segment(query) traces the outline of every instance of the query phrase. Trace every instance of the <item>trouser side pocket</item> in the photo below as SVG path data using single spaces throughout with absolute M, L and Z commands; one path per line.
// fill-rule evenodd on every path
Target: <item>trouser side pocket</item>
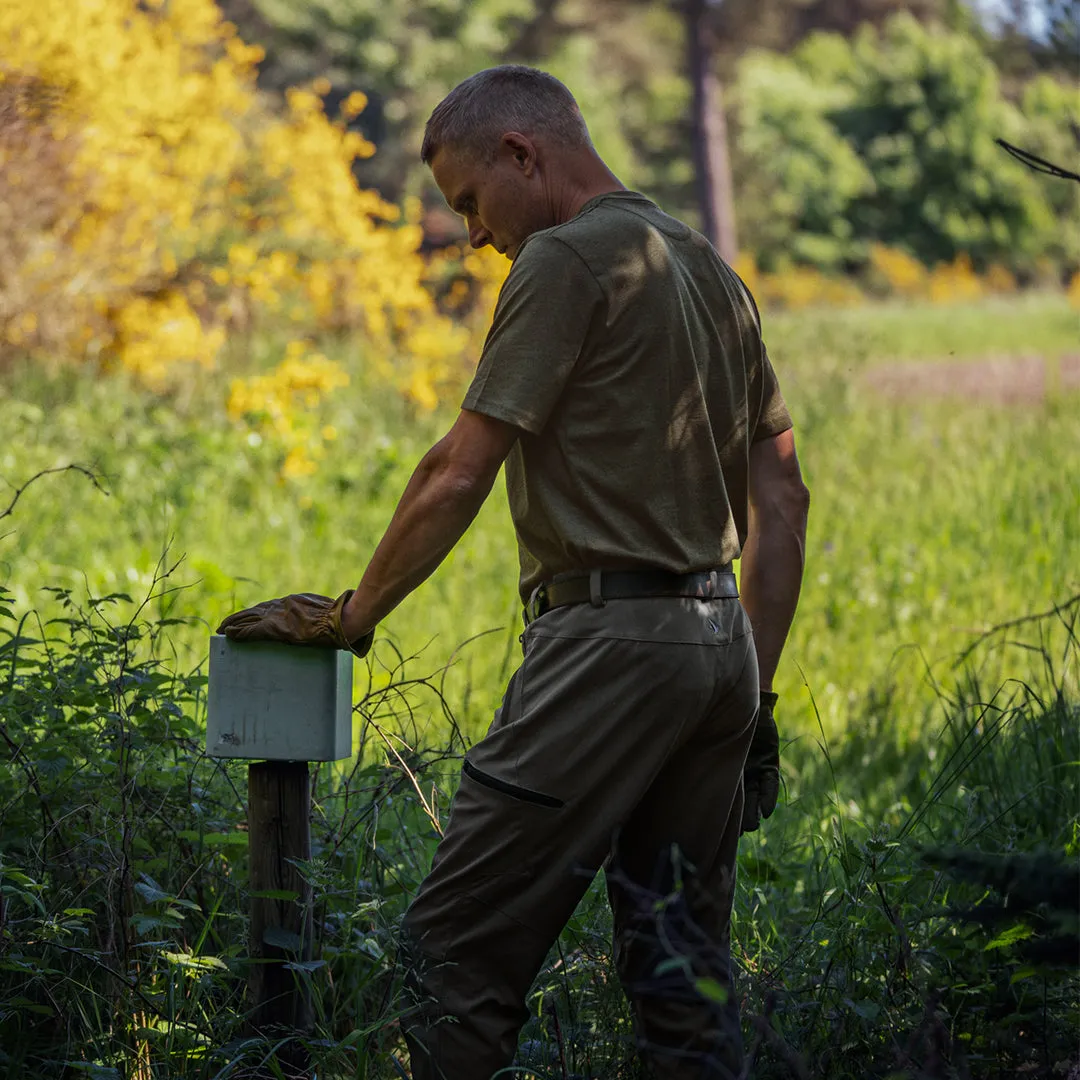
M 544 793 L 512 784 L 477 768 L 466 758 L 463 763 L 463 773 L 478 783 L 512 798 L 553 809 L 561 809 L 565 805 L 564 801 Z

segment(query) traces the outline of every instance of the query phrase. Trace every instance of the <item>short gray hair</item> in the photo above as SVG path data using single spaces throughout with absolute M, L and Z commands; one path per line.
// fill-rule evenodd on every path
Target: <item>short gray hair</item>
M 427 122 L 421 153 L 422 162 L 429 165 L 440 149 L 448 147 L 486 161 L 494 160 L 502 134 L 516 130 L 526 136 L 545 135 L 570 148 L 591 145 L 588 130 L 574 97 L 564 84 L 546 72 L 522 65 L 505 65 L 481 71 L 465 80 L 449 93 L 435 109 Z

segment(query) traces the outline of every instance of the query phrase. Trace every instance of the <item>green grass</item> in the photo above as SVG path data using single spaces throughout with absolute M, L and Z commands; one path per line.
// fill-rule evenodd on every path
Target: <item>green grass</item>
M 1076 316 L 1060 298 L 1034 297 L 951 310 L 891 306 L 769 317 L 769 345 L 792 408 L 813 502 L 804 595 L 779 680 L 786 791 L 774 816 L 742 845 L 734 931 L 744 1015 L 759 1077 L 900 1078 L 1061 1076 L 1074 1064 L 1077 977 L 1044 957 L 1076 924 L 1046 899 L 1080 852 L 1076 770 L 1080 755 L 1077 625 L 1080 555 L 1080 455 L 1075 398 L 998 409 L 957 402 L 891 404 L 868 395 L 858 376 L 868 365 L 903 359 L 1067 352 L 1076 348 Z M 0 387 L 0 475 L 17 484 L 39 470 L 78 461 L 98 471 L 108 496 L 78 473 L 42 477 L 0 524 L 0 575 L 13 615 L 0 615 L 0 728 L 8 767 L 0 776 L 0 1075 L 118 1079 L 149 1059 L 155 1078 L 241 1076 L 267 1049 L 242 1041 L 245 931 L 244 765 L 201 758 L 202 683 L 186 676 L 204 661 L 209 630 L 233 608 L 293 590 L 337 591 L 355 582 L 415 462 L 453 415 L 419 416 L 364 378 L 360 352 L 328 344 L 354 373 L 353 385 L 324 408 L 341 436 L 310 483 L 279 484 L 275 447 L 252 444 L 224 418 L 225 372 L 202 376 L 160 400 L 119 379 L 11 369 Z M 385 624 L 372 667 L 358 666 L 358 761 L 319 770 L 312 875 L 324 968 L 310 976 L 317 1006 L 320 1076 L 390 1078 L 397 1039 L 393 952 L 396 922 L 426 868 L 436 838 L 403 771 L 387 759 L 375 723 L 415 748 L 404 756 L 445 813 L 463 741 L 482 733 L 517 651 L 516 553 L 501 488 L 445 566 Z M 599 882 L 582 904 L 535 988 L 525 1039 L 541 1080 L 635 1078 L 626 1007 L 609 964 L 608 923 Z M 119 599 L 82 616 L 52 588 L 70 587 L 73 600 L 113 592 L 156 596 L 130 631 L 135 605 Z M 252 343 L 255 367 L 274 352 L 266 340 Z M 16 621 L 32 608 L 65 622 Z M 1057 614 L 992 629 L 1057 606 Z M 957 913 L 978 906 L 981 923 Z
M 966 304 L 938 306 L 897 301 L 843 309 L 816 309 L 803 312 L 764 314 L 766 338 L 778 362 L 801 374 L 839 373 L 848 376 L 866 365 L 893 359 L 960 359 L 993 356 L 1041 355 L 1053 357 L 1076 352 L 1080 335 L 1080 314 L 1061 295 L 1033 293 Z
M 796 422 L 799 448 L 813 498 L 803 599 L 779 678 L 781 715 L 790 734 L 814 731 L 811 692 L 829 733 L 835 735 L 886 694 L 914 737 L 933 693 L 926 669 L 944 678 L 972 633 L 1060 602 L 1080 589 L 1080 440 L 1075 421 L 1076 397 L 1013 409 L 949 403 L 891 404 L 868 395 L 857 376 L 866 366 L 896 358 L 1025 354 L 1060 355 L 1077 346 L 1077 315 L 1061 297 L 1036 296 L 955 309 L 895 305 L 772 316 L 767 338 Z M 173 598 L 175 614 L 203 618 L 208 632 L 227 612 L 269 596 L 308 590 L 333 594 L 355 583 L 416 460 L 453 418 L 453 400 L 442 415 L 419 416 L 363 375 L 362 353 L 346 345 L 327 347 L 353 371 L 353 385 L 325 405 L 325 417 L 341 432 L 316 477 L 302 484 L 279 483 L 276 448 L 252 444 L 224 418 L 225 373 L 198 376 L 171 400 L 158 400 L 121 380 L 9 372 L 0 396 L 1 476 L 14 484 L 41 468 L 76 461 L 101 473 L 108 498 L 78 477 L 48 478 L 24 495 L 3 548 L 0 575 L 23 608 L 40 603 L 43 584 L 86 584 L 94 593 L 145 588 L 163 551 L 185 560 L 175 579 L 191 585 Z M 384 623 L 381 651 L 392 663 L 388 642 L 434 671 L 454 660 L 445 685 L 468 732 L 482 732 L 513 659 L 519 625 L 514 539 L 500 482 L 473 527 L 435 576 Z M 206 638 L 178 632 L 177 647 L 190 663 L 205 655 Z M 272 354 L 269 342 L 255 342 L 255 364 Z
M 969 682 L 941 704 L 944 719 L 913 745 L 898 742 L 885 714 L 840 743 L 790 748 L 785 771 L 795 782 L 773 817 L 741 846 L 734 932 L 741 1005 L 758 1080 L 795 1076 L 834 1080 L 1055 1077 L 1075 1065 L 1078 822 L 1075 795 L 1080 746 L 1080 710 L 1049 674 L 1054 662 L 1078 660 L 1080 604 L 1027 625 L 1022 639 L 1047 657 L 1046 678 L 994 692 Z M 19 636 L 0 590 L 0 715 L 11 768 L 0 774 L 0 894 L 5 914 L 0 961 L 0 1075 L 117 1080 L 130 1075 L 216 1080 L 248 1074 L 274 1047 L 245 1033 L 247 873 L 243 762 L 212 763 L 200 755 L 201 683 L 156 658 L 173 630 L 122 601 L 64 608 L 66 622 L 39 631 L 32 620 Z M 309 1048 L 322 1077 L 390 1079 L 402 1054 L 394 938 L 402 910 L 427 868 L 437 837 L 416 797 L 412 776 L 445 815 L 458 746 L 436 743 L 416 723 L 440 704 L 431 688 L 411 685 L 408 665 L 390 686 L 359 701 L 362 748 L 354 767 L 317 771 L 312 860 L 303 870 L 315 893 L 318 969 L 297 974 L 312 989 L 317 1021 Z M 599 879 L 580 905 L 533 988 L 522 1051 L 538 1080 L 644 1080 L 635 1064 L 627 1010 L 610 960 L 610 924 Z M 405 768 L 384 760 L 376 727 L 424 749 L 403 751 Z M 672 962 L 693 959 L 668 942 Z M 26 640 L 42 631 L 48 650 Z

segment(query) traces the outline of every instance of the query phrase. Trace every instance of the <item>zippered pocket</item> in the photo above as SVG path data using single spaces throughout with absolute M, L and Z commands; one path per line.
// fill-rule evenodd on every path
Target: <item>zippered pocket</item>
M 478 769 L 466 758 L 463 762 L 463 773 L 478 783 L 514 799 L 553 809 L 560 809 L 565 805 L 564 801 L 540 792 L 509 783 Z

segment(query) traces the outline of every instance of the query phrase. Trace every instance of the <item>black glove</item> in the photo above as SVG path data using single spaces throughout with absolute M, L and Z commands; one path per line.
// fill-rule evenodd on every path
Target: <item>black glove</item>
M 780 774 L 779 759 L 779 736 L 774 717 L 774 708 L 778 698 L 776 693 L 761 691 L 759 712 L 756 727 L 745 764 L 743 774 L 745 799 L 740 833 L 757 831 L 763 818 L 768 818 L 776 807 L 779 791 Z
M 373 641 L 373 630 L 352 642 L 346 639 L 341 622 L 342 609 L 353 591 L 348 590 L 335 599 L 315 594 L 295 594 L 263 602 L 227 616 L 216 631 L 235 641 L 269 641 L 345 650 L 363 658 L 369 650 Z

